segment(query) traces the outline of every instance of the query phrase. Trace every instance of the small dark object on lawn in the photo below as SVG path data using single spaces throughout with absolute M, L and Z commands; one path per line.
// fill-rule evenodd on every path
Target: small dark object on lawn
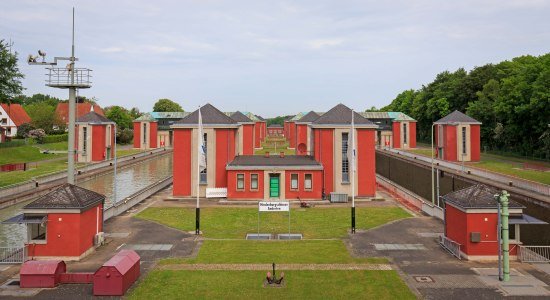
M 310 208 L 314 206 L 314 205 L 305 201 L 303 201 L 299 198 L 298 198 L 300 201 L 300 207 L 303 208 Z

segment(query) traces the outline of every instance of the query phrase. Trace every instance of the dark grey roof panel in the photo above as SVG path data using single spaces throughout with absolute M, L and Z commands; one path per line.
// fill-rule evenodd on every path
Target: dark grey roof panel
M 313 111 L 310 111 L 310 112 L 303 116 L 298 122 L 312 122 L 319 118 L 320 116 L 320 115 Z
M 351 124 L 351 109 L 346 106 L 342 104 L 338 104 L 330 110 L 315 120 L 312 124 L 319 125 L 328 125 L 347 124 Z M 376 126 L 376 125 L 356 112 L 354 112 L 354 123 L 358 125 L 371 125 Z
M 202 119 L 202 123 L 206 125 L 210 124 L 227 125 L 236 125 L 237 122 L 210 104 L 206 104 L 200 108 L 201 115 Z M 173 124 L 175 125 L 198 125 L 198 109 L 187 116 L 178 121 Z
M 275 166 L 279 167 L 288 166 L 304 166 L 317 167 L 322 165 L 311 156 L 295 155 L 285 155 L 283 158 L 278 155 L 271 155 L 267 157 L 259 155 L 242 155 L 237 157 L 227 165 L 230 167 L 237 167 L 235 166 L 243 167 L 266 166 Z
M 96 205 L 104 201 L 105 196 L 95 192 L 67 183 L 63 185 L 51 192 L 24 206 L 24 209 L 85 209 Z
M 76 119 L 76 122 L 81 123 L 113 123 L 114 125 L 114 122 L 107 118 L 93 111 L 92 111 Z
M 252 123 L 253 121 L 245 115 L 239 111 L 235 112 L 230 115 L 230 118 L 239 123 Z M 202 114 L 202 111 L 201 112 Z
M 449 202 L 461 208 L 497 208 L 497 201 L 494 197 L 494 195 L 501 193 L 496 189 L 481 184 L 477 184 L 466 188 L 456 191 L 447 194 L 441 197 L 446 201 L 444 202 Z M 523 208 L 524 206 L 514 201 L 510 200 L 509 205 L 510 208 Z
M 435 122 L 437 124 L 458 123 L 465 123 L 480 124 L 482 123 L 465 114 L 456 110 L 451 113 Z

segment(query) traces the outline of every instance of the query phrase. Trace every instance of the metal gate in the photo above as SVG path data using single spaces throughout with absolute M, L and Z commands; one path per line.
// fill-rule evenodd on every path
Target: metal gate
M 0 247 L 0 264 L 11 264 L 22 263 L 26 261 L 27 259 L 27 248 L 25 247 Z
M 537 263 L 550 263 L 550 246 L 523 246 L 519 245 L 518 254 L 520 262 Z

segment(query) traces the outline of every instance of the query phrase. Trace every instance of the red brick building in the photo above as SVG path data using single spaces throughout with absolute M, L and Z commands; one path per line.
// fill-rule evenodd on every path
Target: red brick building
M 158 121 L 154 118 L 148 112 L 133 121 L 134 136 L 133 147 L 137 149 L 155 149 L 159 147 L 158 142 Z
M 435 122 L 434 121 L 435 131 L 435 141 L 437 152 L 437 157 L 443 160 L 456 162 L 460 161 L 471 161 L 475 162 L 480 160 L 480 122 L 456 110 L 455 111 Z
M 19 126 L 26 123 L 30 123 L 31 119 L 23 108 L 20 104 L 10 104 L 0 103 L 0 143 L 13 138 L 17 136 L 17 130 Z
M 194 112 L 173 125 L 174 133 L 174 165 L 173 170 L 174 186 L 173 190 L 174 196 L 187 197 L 196 197 L 196 183 L 200 183 L 200 196 L 205 197 L 207 188 L 227 188 L 228 200 L 237 199 L 259 200 L 264 199 L 294 199 L 319 200 L 333 192 L 351 194 L 350 167 L 346 156 L 348 137 L 351 127 L 352 111 L 341 103 L 308 125 L 311 139 L 303 155 L 283 155 L 257 156 L 246 154 L 248 147 L 240 142 L 241 138 L 247 141 L 246 121 L 240 116 L 234 119 L 221 112 L 208 103 L 201 108 L 203 127 L 203 140 L 206 147 L 207 168 L 198 177 L 196 173 L 198 152 L 197 138 L 198 128 L 198 111 Z M 355 196 L 360 197 L 370 197 L 375 195 L 375 177 L 374 134 L 376 125 L 354 112 L 357 166 Z
M 267 127 L 267 135 L 270 136 L 284 136 L 284 127 L 278 124 L 272 124 Z
M 498 240 L 497 236 L 498 212 L 497 200 L 495 200 L 494 195 L 499 194 L 498 190 L 482 185 L 475 185 L 441 196 L 445 204 L 445 236 L 460 245 L 461 257 L 473 260 L 496 260 L 498 253 Z M 509 201 L 509 237 L 510 245 L 509 247 L 511 259 L 517 255 L 518 247 L 521 243 L 520 238 L 520 225 L 539 224 L 546 224 L 546 223 L 523 213 L 524 206 L 514 201 Z
M 90 112 L 76 119 L 76 134 L 75 147 L 77 151 L 77 162 L 95 162 L 107 160 L 114 158 L 115 144 L 115 123 L 103 116 L 95 112 Z
M 237 111 L 238 112 L 231 113 L 230 116 L 239 125 L 237 132 L 236 141 L 238 150 L 237 155 L 253 155 L 254 153 L 256 135 L 255 134 L 255 129 L 256 123 L 249 118 L 241 112 Z
M 65 184 L 60 187 L 23 207 L 22 213 L 2 223 L 18 223 L 27 225 L 27 240 L 26 244 L 28 256 L 32 259 L 48 259 L 79 260 L 94 250 L 94 242 L 97 236 L 103 232 L 103 209 L 105 196 L 70 184 Z
M 311 153 L 313 138 L 311 125 L 313 121 L 320 117 L 320 114 L 313 111 L 311 111 L 304 115 L 298 120 L 295 122 L 296 130 L 296 155 L 310 155 Z

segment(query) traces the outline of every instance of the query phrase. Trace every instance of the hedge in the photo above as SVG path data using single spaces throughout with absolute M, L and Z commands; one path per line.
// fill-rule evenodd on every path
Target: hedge
M 47 135 L 44 139 L 43 143 L 54 143 L 68 141 L 68 134 L 62 134 L 60 135 Z

